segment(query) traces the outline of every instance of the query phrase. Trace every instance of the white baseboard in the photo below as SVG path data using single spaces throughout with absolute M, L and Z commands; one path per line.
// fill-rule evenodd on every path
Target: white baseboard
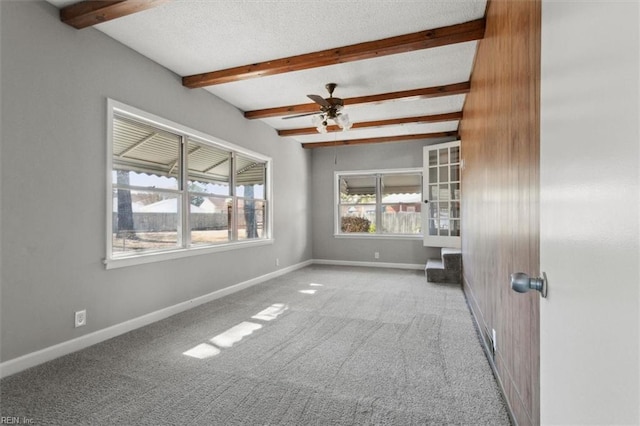
M 345 266 L 375 267 L 380 268 L 393 268 L 398 269 L 421 270 L 425 268 L 424 264 L 412 264 L 398 263 L 376 262 L 352 261 L 335 260 L 325 259 L 314 259 L 313 264 Z
M 0 379 L 54 359 L 77 351 L 125 333 L 169 317 L 192 308 L 250 287 L 312 264 L 312 259 L 303 262 L 224 288 L 202 296 L 120 323 L 65 342 L 0 363 Z

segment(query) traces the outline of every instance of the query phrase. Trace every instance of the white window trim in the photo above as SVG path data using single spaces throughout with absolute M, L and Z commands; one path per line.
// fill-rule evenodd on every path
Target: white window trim
M 110 269 L 150 263 L 232 250 L 273 244 L 273 207 L 272 158 L 240 146 L 212 136 L 112 99 L 107 98 L 107 128 L 106 155 L 107 159 L 106 172 L 107 189 L 106 194 L 106 256 L 103 262 L 106 269 Z M 241 155 L 266 163 L 266 173 L 265 198 L 267 206 L 267 225 L 266 236 L 260 239 L 236 241 L 208 246 L 187 247 L 153 252 L 136 253 L 116 257 L 112 257 L 112 237 L 111 232 L 113 223 L 112 216 L 113 207 L 112 190 L 112 159 L 114 119 L 116 115 L 127 117 L 150 123 L 159 128 L 165 130 L 196 139 L 201 143 L 210 144 L 217 147 L 227 149 Z
M 417 173 L 422 175 L 424 169 L 419 167 L 417 168 L 391 169 L 348 170 L 350 171 L 334 171 L 334 195 L 333 199 L 334 209 L 334 238 L 359 239 L 383 239 L 406 240 L 423 240 L 423 234 L 386 234 L 344 233 L 340 232 L 339 194 L 339 184 L 340 176 L 348 176 L 372 174 L 402 174 Z M 424 193 L 424 188 L 421 189 Z

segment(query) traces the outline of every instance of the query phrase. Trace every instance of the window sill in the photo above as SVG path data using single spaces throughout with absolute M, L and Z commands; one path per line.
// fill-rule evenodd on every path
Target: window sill
M 334 234 L 334 238 L 339 238 L 352 239 L 356 238 L 365 239 L 385 239 L 406 240 L 410 240 L 423 241 L 423 235 L 421 234 L 410 235 L 394 234 L 378 234 L 356 233 L 352 233 L 350 234 Z
M 105 269 L 113 269 L 144 264 L 164 261 L 202 255 L 239 249 L 250 247 L 269 245 L 273 244 L 273 239 L 261 239 L 259 240 L 244 241 L 204 247 L 195 247 L 187 249 L 179 249 L 168 251 L 140 254 L 135 254 L 104 260 Z

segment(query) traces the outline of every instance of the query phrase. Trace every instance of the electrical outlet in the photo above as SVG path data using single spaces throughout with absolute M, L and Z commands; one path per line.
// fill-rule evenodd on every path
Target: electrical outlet
M 279 258 L 276 258 L 275 263 L 276 266 L 279 266 L 280 265 Z
M 380 256 L 379 252 L 375 251 L 377 252 L 374 252 L 374 257 L 375 259 L 379 259 L 380 257 Z
M 86 314 L 86 310 L 83 310 L 75 312 L 75 325 L 76 329 L 78 327 L 85 326 L 87 321 Z

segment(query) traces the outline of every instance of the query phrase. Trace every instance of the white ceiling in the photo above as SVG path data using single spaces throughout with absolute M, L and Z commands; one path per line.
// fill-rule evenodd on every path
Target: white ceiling
M 174 0 L 151 9 L 93 26 L 99 30 L 181 76 L 191 75 L 416 32 L 465 22 L 484 17 L 486 0 L 220 0 Z M 346 98 L 437 86 L 469 81 L 477 42 L 466 42 L 453 45 L 217 85 L 195 90 L 207 90 L 243 111 L 309 103 L 308 94 L 328 95 L 324 87 L 329 81 L 339 84 L 333 96 Z M 364 105 L 347 105 L 344 110 L 356 122 L 461 111 L 465 95 L 427 99 L 406 100 Z M 314 142 L 419 133 L 428 133 L 457 129 L 457 121 L 450 122 L 355 129 L 337 134 L 317 134 L 282 138 L 286 141 Z M 283 120 L 276 117 L 262 120 L 276 129 L 312 127 L 310 117 Z M 58 7 L 74 4 L 76 0 L 47 0 Z

